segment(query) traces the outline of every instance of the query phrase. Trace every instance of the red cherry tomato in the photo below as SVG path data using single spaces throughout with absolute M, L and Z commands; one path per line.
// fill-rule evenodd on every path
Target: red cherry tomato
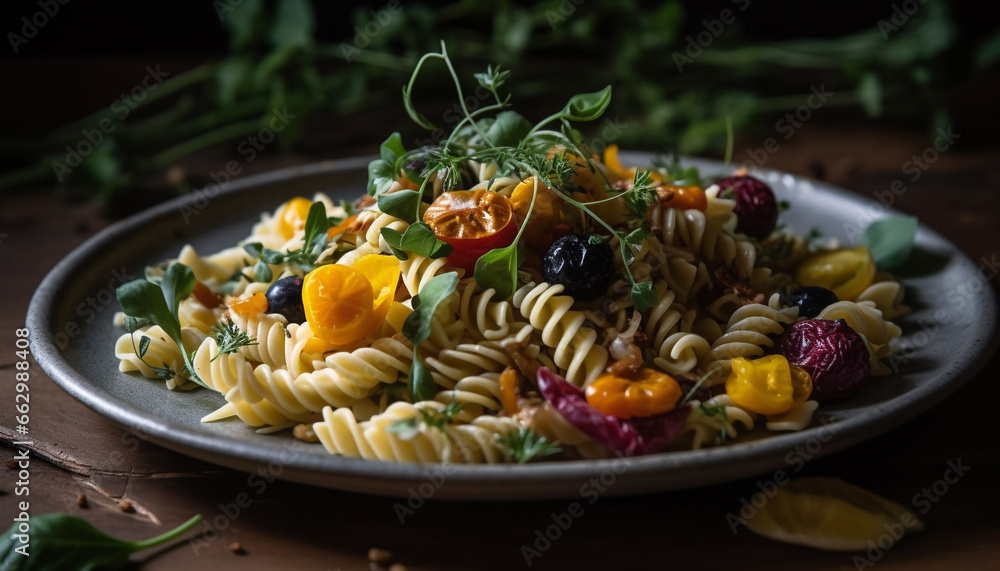
M 509 246 L 516 238 L 518 227 L 510 201 L 504 196 L 492 191 L 480 190 L 476 191 L 456 191 L 444 192 L 427 208 L 422 219 L 429 224 L 438 238 L 452 246 L 454 252 L 447 257 L 450 264 L 465 270 L 467 275 L 471 275 L 479 258 L 490 250 Z

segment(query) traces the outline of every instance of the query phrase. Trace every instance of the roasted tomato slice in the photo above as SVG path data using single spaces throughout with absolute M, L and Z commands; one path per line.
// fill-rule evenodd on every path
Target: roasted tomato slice
M 518 227 L 510 201 L 502 195 L 489 190 L 443 192 L 424 212 L 423 220 L 429 224 L 438 238 L 452 246 L 453 252 L 448 258 L 450 264 L 465 270 L 466 275 L 471 275 L 479 258 L 491 250 L 508 246 L 516 239 Z

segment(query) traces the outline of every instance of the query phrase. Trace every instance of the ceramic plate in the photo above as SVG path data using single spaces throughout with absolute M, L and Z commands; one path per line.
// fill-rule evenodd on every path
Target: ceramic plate
M 789 454 L 801 445 L 824 456 L 873 437 L 915 417 L 963 385 L 986 363 L 996 346 L 997 308 L 992 291 L 975 264 L 948 241 L 922 225 L 917 233 L 917 249 L 900 276 L 908 290 L 907 301 L 916 311 L 899 322 L 904 331 L 898 374 L 872 380 L 858 395 L 840 404 L 821 406 L 811 429 L 701 450 L 659 454 L 622 460 L 550 462 L 522 465 L 445 466 L 389 463 L 338 457 L 327 453 L 320 445 L 296 441 L 289 433 L 259 435 L 236 419 L 204 424 L 198 420 L 224 403 L 223 396 L 208 391 L 170 392 L 161 382 L 119 372 L 112 347 L 121 333 L 111 322 L 118 307 L 111 290 L 124 279 L 142 276 L 144 267 L 175 256 L 186 242 L 205 254 L 220 250 L 247 236 L 262 210 L 271 210 L 289 197 L 323 191 L 336 198 L 354 199 L 365 191 L 367 157 L 285 169 L 235 181 L 220 191 L 190 195 L 161 205 L 110 226 L 80 246 L 50 272 L 33 296 L 28 317 L 33 353 L 45 372 L 69 394 L 104 416 L 166 448 L 213 463 L 250 472 L 263 468 L 283 479 L 354 492 L 406 496 L 412 489 L 450 499 L 521 499 L 575 497 L 592 477 L 614 481 L 607 494 L 628 495 L 708 485 L 789 467 Z M 782 222 L 801 233 L 814 227 L 844 242 L 872 219 L 888 214 L 877 202 L 816 181 L 764 169 L 756 174 L 769 182 L 780 199 L 790 201 L 791 209 L 782 213 Z M 721 163 L 692 160 L 705 174 L 722 173 Z M 623 153 L 624 164 L 648 164 L 650 155 Z M 96 314 L 83 303 L 92 297 L 103 310 Z

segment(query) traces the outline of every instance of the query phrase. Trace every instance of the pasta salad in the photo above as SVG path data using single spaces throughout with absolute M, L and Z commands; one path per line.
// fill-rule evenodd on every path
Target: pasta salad
M 437 144 L 407 150 L 398 132 L 387 138 L 369 169 L 368 191 L 351 204 L 322 194 L 292 199 L 263 214 L 243 241 L 217 253 L 200 253 L 190 246 L 119 290 L 118 324 L 127 330 L 114 344 L 121 370 L 164 380 L 170 390 L 206 389 L 220 393 L 225 403 L 204 422 L 235 418 L 263 433 L 291 429 L 297 438 L 320 443 L 331 454 L 385 461 L 483 463 L 638 455 L 719 445 L 747 431 L 801 431 L 823 403 L 850 397 L 889 369 L 884 362 L 902 331 L 893 321 L 908 314 L 902 286 L 882 270 L 906 258 L 916 224 L 892 232 L 910 236 L 886 251 L 884 244 L 843 247 L 782 229 L 778 222 L 782 206 L 767 183 L 739 168 L 713 179 L 666 159 L 650 167 L 621 164 L 616 144 L 587 143 L 574 124 L 598 119 L 610 103 L 611 89 L 575 96 L 560 110 L 535 125 L 513 110 L 501 91 L 509 72 L 492 67 L 474 77 L 491 102 L 470 111 L 459 88 L 462 118 Z M 420 126 L 441 133 L 413 104 L 411 91 L 423 65 L 441 59 L 453 70 L 443 45 L 441 52 L 424 55 L 403 93 L 407 111 Z

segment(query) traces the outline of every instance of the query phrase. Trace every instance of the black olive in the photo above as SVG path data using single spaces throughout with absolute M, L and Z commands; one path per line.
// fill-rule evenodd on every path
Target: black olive
M 605 293 L 614 278 L 614 254 L 608 242 L 599 236 L 589 235 L 571 234 L 562 237 L 555 241 L 544 256 L 542 266 L 545 279 L 551 284 L 563 285 L 567 294 L 579 301 L 587 301 L 592 300 Z
M 302 291 L 303 281 L 301 277 L 295 276 L 289 276 L 276 281 L 270 286 L 265 294 L 268 302 L 268 312 L 281 314 L 291 323 L 302 323 L 306 322 L 302 298 Z
M 836 295 L 830 290 L 820 287 L 809 286 L 801 288 L 793 294 L 788 296 L 788 303 L 791 305 L 797 305 L 800 309 L 799 317 L 814 318 L 828 306 L 839 301 Z

